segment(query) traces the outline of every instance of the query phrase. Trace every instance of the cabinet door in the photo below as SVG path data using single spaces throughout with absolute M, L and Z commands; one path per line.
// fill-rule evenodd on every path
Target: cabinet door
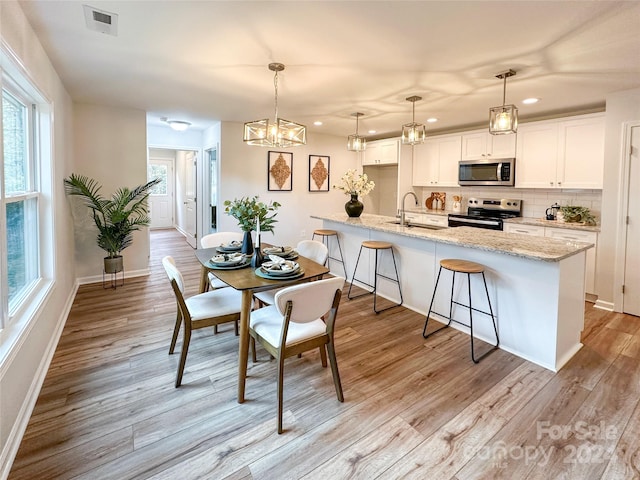
M 462 143 L 461 160 L 473 160 L 486 158 L 487 148 L 487 133 L 482 131 L 483 132 L 475 132 L 462 135 Z
M 374 142 L 368 142 L 366 149 L 363 156 L 362 165 L 375 165 L 380 162 L 381 154 L 381 144 Z
M 569 241 L 590 243 L 594 244 L 594 247 L 587 250 L 586 255 L 585 288 L 586 293 L 595 294 L 595 281 L 596 259 L 597 238 L 598 236 L 596 232 L 586 232 L 569 229 L 555 228 L 546 227 L 545 232 L 545 236 Z
M 386 141 L 380 144 L 380 164 L 397 164 L 399 154 L 398 150 L 399 146 L 399 140 L 389 140 L 391 141 Z
M 515 187 L 544 188 L 556 188 L 556 171 L 558 144 L 557 134 L 558 130 L 557 122 L 547 123 L 542 122 L 529 125 L 519 125 L 517 136 L 518 137 L 515 173 Z
M 601 189 L 603 184 L 604 154 L 604 116 L 596 116 L 587 118 L 565 121 L 559 124 L 558 154 L 559 158 L 558 167 L 558 185 L 564 188 L 578 188 Z
M 458 178 L 459 162 L 461 158 L 461 152 L 462 138 L 459 134 L 455 136 L 443 137 L 438 142 L 439 169 L 438 182 L 438 186 L 458 186 Z
M 516 154 L 516 140 L 517 134 L 497 135 L 486 134 L 488 135 L 488 155 L 494 158 L 515 158 Z
M 425 143 L 414 146 L 413 157 L 413 186 L 432 186 L 436 184 L 439 176 L 439 147 L 438 142 L 434 139 L 428 139 Z
M 422 224 L 431 226 L 444 227 L 448 227 L 448 216 L 446 215 L 424 214 L 422 220 Z

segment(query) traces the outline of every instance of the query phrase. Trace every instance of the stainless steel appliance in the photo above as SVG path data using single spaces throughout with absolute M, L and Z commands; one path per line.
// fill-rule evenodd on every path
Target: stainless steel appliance
M 476 198 L 469 198 L 467 205 L 467 215 L 461 214 L 448 214 L 448 223 L 449 227 L 467 226 L 481 228 L 497 230 L 503 230 L 503 219 L 508 218 L 520 217 L 522 210 L 522 201 L 517 199 L 498 199 Z
M 515 158 L 498 159 L 467 160 L 459 162 L 459 185 L 464 186 L 513 186 L 515 182 Z

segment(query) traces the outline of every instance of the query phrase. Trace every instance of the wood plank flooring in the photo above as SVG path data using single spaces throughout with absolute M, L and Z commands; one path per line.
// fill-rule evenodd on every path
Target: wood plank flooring
M 118 290 L 104 290 L 99 283 L 80 288 L 8 479 L 225 479 L 229 480 L 336 479 L 621 479 L 640 478 L 640 317 L 600 311 L 587 302 L 584 347 L 557 375 L 498 349 L 475 366 L 470 360 L 468 336 L 448 329 L 426 340 L 422 339 L 423 316 L 401 307 L 375 315 L 368 295 L 348 302 L 344 296 L 337 320 L 337 353 L 346 402 L 338 403 L 329 369 L 322 369 L 317 352 L 288 360 L 285 373 L 284 435 L 276 434 L 276 364 L 260 349 L 258 364 L 249 364 L 245 404 L 236 403 L 237 341 L 232 325 L 221 326 L 217 336 L 209 329 L 194 331 L 182 386 L 173 388 L 179 353 L 167 355 L 175 314 L 175 299 L 159 260 L 170 253 L 185 276 L 188 294 L 197 293 L 199 268 L 191 249 L 175 230 L 152 231 L 151 276 L 129 280 Z

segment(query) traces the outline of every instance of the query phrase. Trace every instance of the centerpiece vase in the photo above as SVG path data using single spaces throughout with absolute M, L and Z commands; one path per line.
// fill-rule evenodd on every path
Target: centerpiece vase
M 345 210 L 349 217 L 359 217 L 363 210 L 364 206 L 362 202 L 358 200 L 358 194 L 351 194 L 351 198 L 345 205 Z
M 260 235 L 258 235 L 256 244 L 253 255 L 251 259 L 251 268 L 259 268 L 264 262 L 264 257 L 261 250 L 261 240 Z
M 244 233 L 242 246 L 241 249 L 241 253 L 246 254 L 244 255 L 249 255 L 253 254 L 254 249 L 252 240 L 251 231 L 245 231 Z

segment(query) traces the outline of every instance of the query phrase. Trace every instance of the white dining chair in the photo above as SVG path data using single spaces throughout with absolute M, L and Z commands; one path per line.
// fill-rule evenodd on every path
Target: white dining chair
M 329 254 L 327 246 L 323 242 L 312 240 L 301 240 L 295 248 L 298 254 L 310 259 L 315 262 L 324 265 Z M 278 289 L 254 293 L 254 298 L 257 300 L 260 307 L 273 304 L 275 295 Z
M 217 247 L 223 244 L 227 244 L 233 241 L 243 241 L 243 233 L 239 232 L 215 232 L 203 236 L 200 241 L 202 248 L 212 248 Z M 220 280 L 212 273 L 208 273 L 209 285 L 211 289 L 222 288 L 229 286 Z
M 256 340 L 278 361 L 277 372 L 277 387 L 278 407 L 277 432 L 282 433 L 284 362 L 286 358 L 297 355 L 303 352 L 319 348 L 322 366 L 327 367 L 327 350 L 337 397 L 340 402 L 344 400 L 335 351 L 334 338 L 335 323 L 343 286 L 345 279 L 341 277 L 333 277 L 328 279 L 305 283 L 281 289 L 276 293 L 274 304 L 251 312 L 249 333 L 251 337 L 252 357 L 256 362 Z
M 240 318 L 240 311 L 242 300 L 242 293 L 232 288 L 223 288 L 195 295 L 184 299 L 184 280 L 172 257 L 167 256 L 162 259 L 162 263 L 169 278 L 176 298 L 177 308 L 177 314 L 169 353 L 173 355 L 181 323 L 183 324 L 183 341 L 175 385 L 178 388 L 181 384 L 191 337 L 192 330 L 213 326 L 229 322 L 235 322 L 237 335 L 237 325 Z

